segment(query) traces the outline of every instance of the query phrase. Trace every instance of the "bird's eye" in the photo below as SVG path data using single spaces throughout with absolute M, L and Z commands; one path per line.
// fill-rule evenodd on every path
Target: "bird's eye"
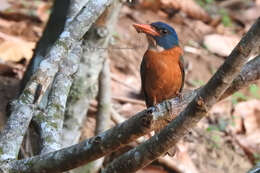
M 160 32 L 162 34 L 167 34 L 168 32 L 168 30 L 166 29 L 161 29 Z

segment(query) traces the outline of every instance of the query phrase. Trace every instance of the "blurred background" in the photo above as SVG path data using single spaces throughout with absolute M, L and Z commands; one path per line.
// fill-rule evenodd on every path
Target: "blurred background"
M 138 34 L 132 26 L 133 23 L 149 23 L 157 21 L 162 21 L 174 27 L 178 34 L 184 53 L 186 76 L 184 88 L 189 91 L 205 84 L 223 62 L 243 35 L 260 15 L 260 0 L 133 0 L 123 4 L 113 38 L 108 49 L 110 58 L 113 108 L 125 119 L 146 108 L 144 101 L 139 99 L 141 84 L 139 69 L 140 63 L 147 46 L 147 42 L 144 34 Z M 260 162 L 260 82 L 257 82 L 216 104 L 210 111 L 209 115 L 200 122 L 196 128 L 189 133 L 183 140 L 178 143 L 178 150 L 175 156 L 156 161 L 137 173 L 161 173 L 185 172 L 194 173 L 218 172 L 241 173 L 245 172 L 255 165 Z M 7 103 L 16 96 L 19 90 L 20 81 L 33 54 L 33 50 L 43 31 L 49 16 L 53 2 L 52 0 L 0 0 L 0 124 L 1 129 L 6 121 L 5 111 Z M 93 100 L 86 120 L 82 129 L 82 139 L 88 138 L 94 135 L 96 108 L 97 102 Z M 138 144 L 129 144 L 129 149 Z M 118 154 L 114 152 L 111 157 Z

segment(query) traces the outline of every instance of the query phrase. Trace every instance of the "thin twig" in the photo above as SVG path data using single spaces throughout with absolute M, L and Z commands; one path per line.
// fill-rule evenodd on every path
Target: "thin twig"
M 132 91 L 137 91 L 136 88 L 135 88 L 123 81 L 117 78 L 119 77 L 115 76 L 117 75 L 111 74 L 111 79 L 126 87 L 129 89 L 134 90 Z
M 145 105 L 144 101 L 139 100 L 131 98 L 116 96 L 112 96 L 112 99 L 116 100 L 120 102 L 130 103 L 135 104 L 137 104 L 145 106 Z
M 117 124 L 119 124 L 125 121 L 127 119 L 123 117 L 112 107 L 111 110 L 111 119 Z

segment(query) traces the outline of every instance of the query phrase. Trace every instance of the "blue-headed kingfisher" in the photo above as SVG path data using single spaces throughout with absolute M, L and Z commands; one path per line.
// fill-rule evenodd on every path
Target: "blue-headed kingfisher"
M 173 98 L 179 95 L 182 90 L 184 83 L 185 72 L 184 71 L 184 64 L 182 56 L 183 52 L 179 45 L 178 37 L 176 31 L 170 26 L 162 22 L 157 22 L 149 24 L 132 24 L 138 32 L 146 34 L 149 46 L 142 59 L 140 73 L 141 73 L 142 89 L 144 93 L 146 105 L 148 107 L 153 106 L 167 99 Z

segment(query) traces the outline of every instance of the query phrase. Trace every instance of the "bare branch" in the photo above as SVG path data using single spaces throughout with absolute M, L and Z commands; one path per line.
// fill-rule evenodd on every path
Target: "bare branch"
M 166 102 L 171 102 L 172 107 L 171 111 L 176 113 L 180 112 L 183 108 L 189 101 L 193 99 L 197 92 L 196 91 L 189 93 L 185 93 L 183 96 L 183 101 L 176 98 L 164 102 L 160 104 L 162 108 L 151 114 L 147 113 L 150 109 L 141 112 L 135 115 L 126 121 L 106 131 L 79 144 L 50 153 L 37 156 L 27 159 L 16 161 L 11 162 L 8 168 L 9 169 L 15 172 L 23 172 L 28 173 L 37 171 L 41 173 L 39 170 L 50 172 L 55 172 L 56 168 L 60 169 L 56 171 L 65 171 L 79 166 L 97 159 L 116 150 L 137 139 L 137 138 L 146 134 L 153 130 L 152 127 L 157 125 L 153 125 L 160 122 L 159 117 L 164 117 L 169 118 L 170 114 L 166 113 L 170 110 L 165 106 L 170 104 Z M 253 65 L 252 60 L 248 63 L 247 63 L 240 74 L 244 74 L 243 78 L 247 79 L 248 73 L 242 73 L 250 67 L 249 64 Z M 255 68 L 260 61 L 260 59 L 258 56 L 257 61 L 258 63 L 254 66 L 250 66 L 254 69 L 258 69 L 254 73 L 259 75 L 260 68 Z M 254 79 L 256 80 L 260 79 L 260 76 L 258 76 Z M 172 119 L 176 116 L 172 115 L 171 118 Z M 234 79 L 238 81 L 238 78 Z M 26 164 L 27 168 L 24 168 Z
M 258 163 L 256 166 L 248 171 L 248 173 L 259 173 L 260 169 L 260 165 Z
M 89 0 L 72 0 L 74 1 L 70 1 L 69 11 L 67 17 L 73 19 L 79 12 L 83 7 Z M 69 23 L 68 21 L 67 25 Z
M 98 77 L 103 65 L 104 60 L 107 56 L 107 49 L 106 49 L 109 45 L 110 39 L 114 30 L 120 10 L 121 4 L 120 0 L 114 0 L 110 7 L 106 9 L 106 10 L 100 17 L 87 33 L 84 41 L 83 48 L 83 56 L 81 61 L 79 70 L 73 83 L 66 109 L 64 126 L 63 133 L 63 146 L 66 147 L 78 143 L 79 138 L 81 133 L 80 128 L 85 117 L 89 106 L 89 102 L 96 97 L 98 89 Z
M 166 101 L 156 106 L 157 109 L 150 108 L 150 109 L 143 111 L 132 117 L 128 120 L 118 125 L 113 128 L 106 131 L 95 137 L 89 139 L 79 144 L 50 153 L 37 156 L 27 159 L 16 161 L 10 161 L 7 169 L 14 172 L 46 172 L 65 171 L 79 166 L 94 160 L 103 156 L 121 147 L 130 142 L 135 140 L 139 137 L 150 132 L 163 117 L 166 119 L 169 118 L 171 119 L 175 117 L 171 113 L 176 115 L 192 98 L 196 95 L 197 91 L 190 93 L 185 93 L 182 100 L 175 98 L 169 101 Z M 260 69 L 254 67 L 260 67 L 249 62 L 243 69 L 244 70 L 240 73 L 244 75 L 242 79 L 247 79 L 248 73 L 243 73 L 249 66 L 248 64 L 253 65 L 250 67 L 257 70 L 252 73 L 259 74 Z M 231 55 L 241 58 L 241 54 L 234 54 Z M 242 39 L 244 43 L 247 43 L 246 39 Z M 256 76 L 255 80 L 259 79 L 260 76 Z M 258 63 L 260 59 L 259 57 L 256 59 Z M 257 43 L 257 40 L 254 40 L 254 43 Z M 238 78 L 234 80 L 239 80 Z
M 34 105 L 28 104 L 19 104 L 19 102 L 14 102 L 13 111 L 5 126 L 5 127 L 1 133 L 0 138 L 0 159 L 1 161 L 9 159 L 16 159 L 18 155 L 23 138 L 24 135 L 28 127 L 30 122 L 33 115 L 34 107 Z
M 110 76 L 109 59 L 106 58 L 103 65 L 103 68 L 100 74 L 99 81 L 99 85 L 98 104 L 98 111 L 96 120 L 96 130 L 95 134 L 98 134 L 110 128 L 111 122 L 110 123 L 111 115 L 110 117 L 111 107 L 111 95 L 110 88 L 111 90 L 110 81 Z M 86 167 L 88 170 L 87 172 L 93 173 L 97 173 L 100 169 L 102 166 L 104 159 L 104 157 L 103 157 L 88 164 Z
M 80 42 L 76 44 L 70 53 L 69 52 L 68 57 L 62 63 L 59 71 L 56 76 L 50 93 L 47 107 L 46 112 L 42 111 L 33 118 L 36 120 L 38 127 L 38 131 L 40 132 L 41 142 L 41 154 L 46 153 L 57 150 L 61 148 L 61 142 L 60 142 L 63 125 L 64 115 L 66 104 L 67 99 L 71 85 L 72 85 L 73 77 L 72 75 L 77 71 L 78 67 L 79 60 L 82 52 L 81 49 L 81 44 Z
M 7 159 L 13 159 L 17 158 L 17 155 L 21 145 L 23 137 L 30 122 L 33 114 L 32 104 L 39 103 L 43 94 L 46 90 L 53 79 L 59 68 L 59 64 L 62 59 L 67 56 L 68 52 L 75 41 L 80 40 L 93 23 L 104 10 L 111 2 L 111 0 L 102 0 L 100 1 L 90 0 L 74 19 L 63 32 L 58 40 L 50 50 L 47 54 L 46 59 L 42 61 L 38 69 L 29 82 L 17 101 L 14 102 L 15 105 L 10 117 L 3 131 L 0 136 L 0 159 L 4 160 Z
M 163 129 L 159 133 L 155 135 L 147 141 L 133 149 L 124 154 L 120 156 L 112 162 L 104 169 L 103 173 L 129 172 L 133 172 L 145 166 L 169 150 L 173 146 L 191 129 L 206 115 L 208 111 L 218 100 L 226 89 L 231 85 L 233 80 L 239 73 L 240 69 L 247 60 L 251 51 L 255 48 L 259 48 L 260 44 L 260 17 L 248 32 L 241 40 L 232 52 L 224 63 L 206 85 L 198 91 L 195 97 L 180 114 Z M 156 105 L 155 109 L 158 107 Z
M 106 59 L 104 63 L 103 68 L 100 74 L 99 82 L 99 86 L 98 105 L 97 121 L 96 134 L 98 134 L 105 131 L 105 130 L 109 129 L 110 124 L 111 100 L 111 96 L 110 87 L 111 89 L 110 82 L 110 69 L 109 64 L 110 66 L 109 59 Z
M 221 97 L 221 99 L 222 99 L 230 95 L 236 91 L 240 90 L 240 89 L 245 87 L 251 84 L 256 80 L 259 78 L 260 74 L 259 68 L 260 66 L 260 55 L 259 55 L 253 59 L 246 64 L 242 69 L 241 72 L 232 83 L 231 85 L 225 92 Z

